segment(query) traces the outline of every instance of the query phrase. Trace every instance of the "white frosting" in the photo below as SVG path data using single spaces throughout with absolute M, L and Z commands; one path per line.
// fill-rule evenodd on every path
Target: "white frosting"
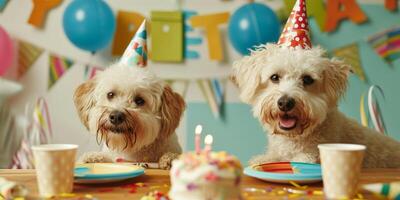
M 225 164 L 226 160 L 221 160 L 219 164 L 223 163 L 224 167 L 219 166 L 218 163 L 214 163 L 214 164 L 202 161 L 201 163 L 193 164 L 194 165 L 188 164 L 187 159 L 185 162 L 185 154 L 181 158 L 181 159 L 173 161 L 170 173 L 171 181 L 171 189 L 168 195 L 174 200 L 202 200 L 207 199 L 211 200 L 216 199 L 220 200 L 227 199 L 241 199 L 239 185 L 241 173 L 241 167 L 231 164 Z M 199 155 L 199 160 L 201 159 Z

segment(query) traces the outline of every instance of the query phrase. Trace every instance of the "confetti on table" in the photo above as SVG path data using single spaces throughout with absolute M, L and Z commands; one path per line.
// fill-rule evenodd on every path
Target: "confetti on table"
M 142 187 L 147 187 L 147 184 L 140 182 L 139 182 L 135 184 L 137 185 L 135 186 Z
M 59 195 L 61 196 L 59 197 L 63 197 L 67 198 L 71 197 L 75 197 L 76 195 L 72 193 L 63 193 Z
M 252 194 L 263 194 L 263 196 L 278 196 L 283 198 L 281 199 L 299 199 L 300 197 L 307 198 L 307 196 L 320 196 L 324 193 L 320 190 L 312 190 L 310 189 L 306 190 L 301 188 L 306 188 L 309 186 L 304 186 L 296 185 L 299 187 L 293 188 L 272 188 L 274 187 L 260 188 L 252 187 L 244 188 L 242 193 L 243 197 L 249 197 L 248 199 L 250 198 Z
M 137 191 L 137 189 L 135 188 L 131 188 L 129 191 L 129 193 L 136 193 Z
M 136 183 L 132 183 L 130 184 L 129 184 L 121 186 L 121 188 L 134 188 L 132 187 L 136 188 L 137 187 Z
M 307 189 L 308 186 L 304 185 L 305 186 L 302 186 L 293 181 L 288 182 L 297 188 L 303 189 Z

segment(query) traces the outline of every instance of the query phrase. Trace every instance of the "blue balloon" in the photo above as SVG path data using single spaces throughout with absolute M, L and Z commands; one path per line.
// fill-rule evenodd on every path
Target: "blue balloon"
M 234 13 L 231 17 L 228 26 L 228 31 L 230 40 L 234 48 L 239 52 L 244 55 L 248 55 L 250 53 L 249 49 L 254 48 L 255 45 L 265 44 L 269 42 L 275 42 L 279 39 L 280 33 L 280 23 L 275 13 L 268 7 L 263 4 L 257 3 L 251 3 L 243 6 L 238 9 Z
M 115 29 L 115 18 L 113 13 L 110 7 L 102 0 L 73 0 L 67 7 L 64 13 L 63 18 L 63 25 L 64 31 L 70 41 L 76 46 L 84 50 L 94 52 L 103 48 L 106 47 L 111 40 L 113 36 Z

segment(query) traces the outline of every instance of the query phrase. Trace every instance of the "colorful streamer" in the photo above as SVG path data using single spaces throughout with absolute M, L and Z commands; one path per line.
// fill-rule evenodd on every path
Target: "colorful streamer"
M 29 114 L 26 114 L 26 116 L 28 123 L 25 130 L 24 136 L 21 142 L 21 146 L 15 155 L 13 156 L 11 168 L 18 169 L 30 169 L 34 168 L 34 163 L 33 154 L 31 148 L 34 145 L 43 144 L 47 144 L 51 142 L 53 135 L 51 121 L 48 108 L 47 103 L 44 98 L 38 98 L 36 102 L 33 110 L 32 117 L 29 117 Z
M 380 132 L 384 134 L 385 134 L 386 130 L 383 119 L 383 117 L 380 111 L 379 106 L 373 97 L 373 92 L 375 88 L 377 88 L 384 98 L 384 94 L 382 89 L 378 86 L 377 85 L 373 85 L 369 88 L 368 93 L 367 100 L 368 110 L 369 116 L 376 131 Z M 364 93 L 361 97 L 360 102 L 360 112 L 361 122 L 363 126 L 367 126 L 368 128 L 368 118 L 366 112 L 364 108 L 364 101 L 365 95 Z
M 361 61 L 359 53 L 359 48 L 357 43 L 353 43 L 348 45 L 347 45 L 333 50 L 333 55 L 344 60 L 346 63 L 351 65 L 355 73 L 362 81 L 366 81 L 366 79 L 364 71 L 362 67 Z
M 216 101 L 220 111 L 222 110 L 222 108 L 224 101 L 224 96 L 223 92 L 222 85 L 218 79 L 212 79 L 211 82 L 212 87 L 214 95 L 216 99 Z
M 360 111 L 361 123 L 363 126 L 368 127 L 368 120 L 365 110 L 364 106 L 365 102 L 364 104 L 365 93 L 361 96 L 360 103 Z
M 399 26 L 384 31 L 376 34 L 371 37 L 368 39 L 368 43 L 373 47 L 376 53 L 380 56 L 386 61 L 390 63 L 400 58 L 400 26 Z
M 18 76 L 19 78 L 25 74 L 33 63 L 37 60 L 38 57 L 42 54 L 43 50 L 43 49 L 27 42 L 23 41 L 18 41 Z
M 382 118 L 378 104 L 373 99 L 373 91 L 376 87 L 379 90 L 383 97 L 384 97 L 384 95 L 383 91 L 379 86 L 373 85 L 369 88 L 368 95 L 368 102 L 369 112 L 371 116 L 372 123 L 373 123 L 376 130 L 382 133 L 385 133 L 385 126 L 384 126 Z
M 49 75 L 48 88 L 50 89 L 65 73 L 73 64 L 73 61 L 72 61 L 68 59 L 53 55 L 50 55 L 49 60 Z
M 218 105 L 216 97 L 214 94 L 212 86 L 210 80 L 206 79 L 202 79 L 204 80 L 198 80 L 198 84 L 206 100 L 209 105 L 212 112 L 215 118 L 219 118 L 220 116 L 220 109 Z

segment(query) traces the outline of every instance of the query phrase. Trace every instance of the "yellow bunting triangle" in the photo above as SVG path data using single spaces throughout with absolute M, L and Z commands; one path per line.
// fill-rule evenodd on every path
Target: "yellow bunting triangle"
M 33 63 L 37 60 L 38 57 L 42 54 L 43 50 L 43 49 L 27 42 L 23 41 L 18 41 L 18 68 L 17 72 L 18 78 L 19 78 L 25 74 Z
M 355 73 L 362 81 L 366 81 L 366 77 L 362 67 L 360 58 L 358 44 L 356 43 L 352 43 L 352 44 L 341 47 L 333 50 L 333 55 L 344 60 L 346 63 L 351 65 Z

